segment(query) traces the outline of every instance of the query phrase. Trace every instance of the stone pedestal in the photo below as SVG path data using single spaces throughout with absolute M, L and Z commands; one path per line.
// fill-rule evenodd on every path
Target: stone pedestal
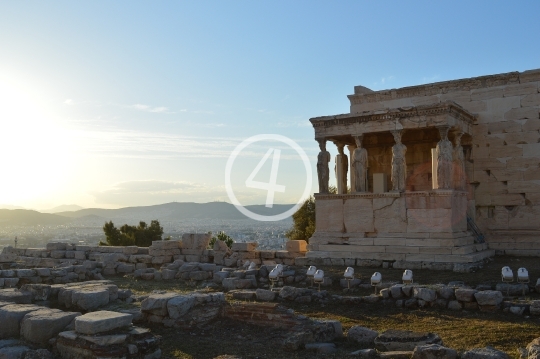
M 382 173 L 374 173 L 373 176 L 373 193 L 377 194 L 382 193 L 388 192 L 387 185 L 387 178 L 386 174 Z
M 308 258 L 335 258 L 370 259 L 386 261 L 399 261 L 429 263 L 472 263 L 494 255 L 494 251 L 487 249 L 487 244 L 476 244 L 473 235 L 467 230 L 466 214 L 467 210 L 467 193 L 462 191 L 446 190 L 434 191 L 374 193 L 342 195 L 316 195 L 317 207 L 316 216 L 316 231 L 310 241 Z

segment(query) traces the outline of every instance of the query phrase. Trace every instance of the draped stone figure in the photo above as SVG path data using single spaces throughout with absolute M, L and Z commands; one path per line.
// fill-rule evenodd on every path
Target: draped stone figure
M 391 131 L 392 134 L 396 143 L 392 148 L 392 173 L 391 171 L 392 191 L 395 192 L 401 192 L 405 191 L 406 185 L 406 175 L 407 171 L 405 154 L 406 156 L 407 147 L 401 143 L 401 130 L 397 130 L 395 131 Z
M 326 149 L 326 140 L 318 140 L 320 149 L 318 156 L 317 164 L 317 168 L 319 188 L 319 193 L 329 193 L 329 163 L 331 159 L 331 155 Z
M 356 146 L 357 146 L 353 153 L 352 158 L 354 174 L 354 192 L 366 192 L 367 188 L 366 187 L 367 172 L 368 160 L 368 156 L 366 148 L 362 148 L 362 136 L 354 136 Z
M 336 145 L 338 149 L 338 154 L 335 159 L 335 172 L 336 176 L 337 190 L 338 194 L 347 194 L 347 180 L 348 166 L 349 166 L 348 162 L 348 158 L 344 151 L 344 144 L 337 141 Z
M 441 139 L 437 144 L 436 149 L 437 161 L 437 179 L 438 189 L 452 189 L 452 177 L 453 147 L 451 142 L 449 141 L 448 136 L 449 127 L 444 126 L 439 128 Z
M 460 190 L 466 190 L 465 162 L 463 148 L 461 145 L 461 138 L 463 134 L 461 131 L 460 133 L 456 134 L 455 141 L 455 146 L 453 152 L 453 184 L 455 189 Z

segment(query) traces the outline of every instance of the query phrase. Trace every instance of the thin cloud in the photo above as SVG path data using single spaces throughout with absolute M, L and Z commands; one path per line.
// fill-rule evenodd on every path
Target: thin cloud
M 382 77 L 379 82 L 374 82 L 374 85 L 384 85 L 389 82 L 391 82 L 396 79 L 396 77 L 392 75 L 384 77 Z
M 278 122 L 276 125 L 276 127 L 284 128 L 293 127 L 310 127 L 311 125 L 312 124 L 308 121 L 306 120 L 304 121 L 292 121 Z
M 232 152 L 245 138 L 223 137 L 189 136 L 156 132 L 145 132 L 132 130 L 114 129 L 90 129 L 85 130 L 70 130 L 69 135 L 73 139 L 82 155 L 101 158 L 102 157 L 131 158 L 161 159 L 198 158 L 228 158 Z M 285 143 L 257 142 L 248 146 L 240 153 L 241 157 L 261 158 L 268 149 L 268 144 L 271 143 L 272 148 L 290 149 Z M 307 143 L 309 146 L 302 146 L 309 155 L 315 153 L 314 141 L 308 141 L 298 140 L 297 143 Z M 284 153 L 282 159 L 298 159 L 298 156 L 292 154 L 289 156 Z
M 154 113 L 173 113 L 175 112 L 170 112 L 168 108 L 163 106 L 157 107 L 152 107 L 148 105 L 140 104 L 136 104 L 131 106 L 133 108 L 137 110 L 142 111 Z

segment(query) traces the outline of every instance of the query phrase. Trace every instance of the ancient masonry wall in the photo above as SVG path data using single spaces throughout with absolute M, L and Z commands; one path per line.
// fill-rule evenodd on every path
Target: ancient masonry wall
M 66 243 L 48 243 L 45 248 L 21 248 L 5 247 L 0 255 L 0 288 L 9 288 L 23 285 L 44 283 L 59 284 L 83 281 L 94 279 L 100 280 L 111 275 L 123 275 L 132 273 L 138 278 L 152 280 L 181 278 L 178 268 L 185 262 L 195 263 L 200 266 L 194 278 L 188 277 L 183 279 L 211 279 L 216 265 L 224 265 L 228 267 L 241 267 L 248 261 L 257 265 L 265 264 L 274 265 L 278 264 L 295 265 L 295 258 L 305 257 L 307 246 L 306 241 L 289 241 L 286 250 L 278 251 L 257 251 L 257 243 L 234 243 L 231 249 L 219 240 L 212 249 L 208 249 L 211 236 L 207 234 L 184 234 L 181 241 L 154 241 L 151 247 L 145 248 L 133 246 L 124 247 L 104 246 L 83 246 Z
M 373 92 L 361 86 L 355 87 L 355 94 L 349 96 L 351 113 L 361 113 L 367 111 L 385 111 L 391 108 L 402 108 L 453 101 L 477 117 L 471 143 L 464 143 L 464 148 L 468 148 L 466 167 L 471 196 L 469 203 L 469 212 L 486 236 L 490 249 L 495 249 L 498 254 L 540 256 L 540 206 L 540 69 L 522 72 L 516 72 L 458 80 Z

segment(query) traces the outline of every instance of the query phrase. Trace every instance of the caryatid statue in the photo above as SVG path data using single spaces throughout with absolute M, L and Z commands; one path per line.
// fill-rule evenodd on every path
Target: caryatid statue
M 347 155 L 344 152 L 344 145 L 346 144 L 339 142 L 335 142 L 338 149 L 338 154 L 335 158 L 335 170 L 336 176 L 337 190 L 338 194 L 347 194 L 347 176 L 349 164 Z
M 401 192 L 405 191 L 406 185 L 406 176 L 407 172 L 406 161 L 406 155 L 407 147 L 401 143 L 401 138 L 402 130 L 396 130 L 391 132 L 396 143 L 392 148 L 392 174 L 391 172 L 392 190 L 394 192 Z
M 326 149 L 326 140 L 320 139 L 316 141 L 318 141 L 320 149 L 318 156 L 317 163 L 317 168 L 319 188 L 319 193 L 329 193 L 329 163 L 331 159 L 331 155 Z
M 354 136 L 356 146 L 357 146 L 353 153 L 352 157 L 354 176 L 354 181 L 350 180 L 354 183 L 355 188 L 354 189 L 355 192 L 366 192 L 367 188 L 366 187 L 367 172 L 368 160 L 368 156 L 366 148 L 362 148 L 362 140 L 363 136 Z
M 438 127 L 441 139 L 437 144 L 436 148 L 437 164 L 437 185 L 438 189 L 452 189 L 452 173 L 453 151 L 453 147 L 451 142 L 449 141 L 448 136 L 449 126 Z
M 465 190 L 466 186 L 465 166 L 465 162 L 463 148 L 461 145 L 461 138 L 464 132 L 458 132 L 455 137 L 455 146 L 453 152 L 453 184 L 455 189 L 460 190 Z

